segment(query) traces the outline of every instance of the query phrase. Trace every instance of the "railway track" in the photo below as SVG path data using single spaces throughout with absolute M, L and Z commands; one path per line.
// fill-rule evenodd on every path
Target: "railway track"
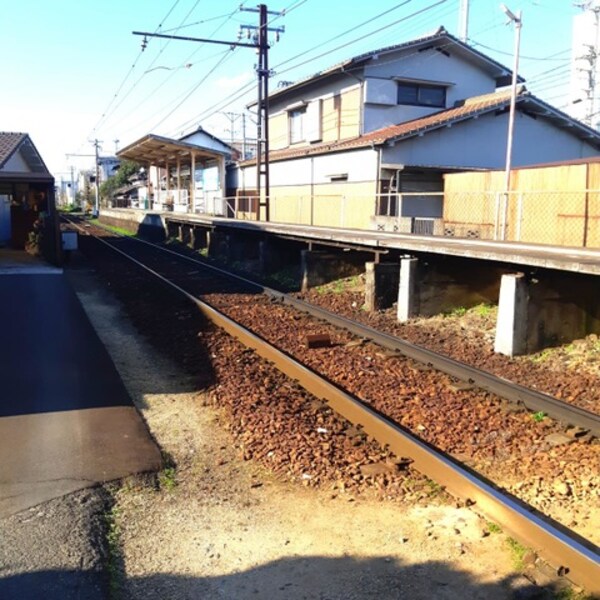
M 448 448 L 454 455 L 434 449 L 431 444 L 438 446 L 436 437 L 419 439 L 409 431 L 414 424 L 404 422 L 401 415 L 386 416 L 385 406 L 369 400 L 361 386 L 351 385 L 353 381 L 339 382 L 330 369 L 325 379 L 314 371 L 323 358 L 323 351 L 311 361 L 306 352 L 296 360 L 290 356 L 295 345 L 276 344 L 281 348 L 276 348 L 265 339 L 278 336 L 273 328 L 286 332 L 287 326 L 273 326 L 279 317 L 282 323 L 296 319 L 285 304 L 311 311 L 311 307 L 271 290 L 266 312 L 251 314 L 254 320 L 259 319 L 259 335 L 240 325 L 232 318 L 249 310 L 248 305 L 257 305 L 260 291 L 255 283 L 241 278 L 224 283 L 223 272 L 202 280 L 203 295 L 210 300 L 210 304 L 199 299 L 199 292 L 188 285 L 199 273 L 190 271 L 189 262 L 184 269 L 180 256 L 161 254 L 162 258 L 143 256 L 144 251 L 132 249 L 137 242 L 128 240 L 101 241 L 176 289 L 197 305 L 209 319 L 275 365 L 290 378 L 298 380 L 305 389 L 319 398 L 325 399 L 339 414 L 359 426 L 398 456 L 411 458 L 414 467 L 459 497 L 476 503 L 478 510 L 499 523 L 515 537 L 536 550 L 575 582 L 591 591 L 597 592 L 600 579 L 598 549 L 595 545 L 572 533 L 476 474 L 456 459 L 456 448 Z M 351 335 L 376 339 L 384 348 L 430 365 L 423 370 L 417 369 L 418 377 L 427 379 L 429 384 L 431 367 L 438 367 L 439 357 L 423 349 L 415 348 L 389 336 L 384 336 L 332 315 L 326 315 L 320 311 L 312 311 L 320 318 L 326 317 L 345 329 L 337 335 L 337 346 L 326 352 L 338 353 L 348 348 L 358 348 Z M 510 390 L 510 384 L 488 375 L 479 382 L 480 374 L 470 367 L 460 372 L 461 364 L 451 361 L 442 370 L 454 377 L 469 380 L 490 391 L 497 389 L 509 396 L 511 401 L 526 404 L 523 399 L 526 389 Z M 580 410 L 563 418 L 580 427 Z M 551 408 L 544 404 L 547 413 L 557 407 L 568 412 L 568 408 L 556 400 Z M 303 318 L 298 318 L 303 335 L 311 328 Z M 534 402 L 546 401 L 542 394 L 533 391 Z M 470 390 L 459 390 L 462 403 Z M 407 370 L 415 370 L 411 360 Z M 373 373 L 376 377 L 377 365 L 372 365 Z M 265 323 L 269 316 L 274 318 L 269 324 Z M 219 310 L 213 305 L 221 303 Z M 323 325 L 313 325 L 317 330 Z M 171 271 L 167 279 L 165 271 Z

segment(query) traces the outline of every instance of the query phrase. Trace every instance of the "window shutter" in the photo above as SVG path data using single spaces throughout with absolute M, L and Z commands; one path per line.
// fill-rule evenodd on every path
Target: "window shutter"
M 306 140 L 309 142 L 314 142 L 322 140 L 322 101 L 319 99 L 310 102 L 307 107 L 305 117 L 305 122 Z

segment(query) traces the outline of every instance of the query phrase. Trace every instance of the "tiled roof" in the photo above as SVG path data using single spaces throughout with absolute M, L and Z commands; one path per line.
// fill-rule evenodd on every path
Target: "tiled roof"
M 282 95 L 286 95 L 314 81 L 360 66 L 375 57 L 380 57 L 388 53 L 420 47 L 429 44 L 442 44 L 438 49 L 447 52 L 451 50 L 459 52 L 464 56 L 468 57 L 493 75 L 497 80 L 497 85 L 504 85 L 510 83 L 513 71 L 500 63 L 450 34 L 442 25 L 434 31 L 420 37 L 397 44 L 373 50 L 345 60 L 323 70 L 308 76 L 281 88 L 272 90 L 269 95 L 269 99 L 275 99 Z M 525 81 L 519 74 L 518 81 L 523 82 Z M 247 106 L 252 106 L 257 103 L 253 101 Z
M 392 141 L 396 141 L 424 134 L 430 131 L 456 123 L 495 110 L 510 106 L 511 88 L 496 92 L 469 98 L 454 107 L 436 112 L 427 116 L 384 128 L 353 138 L 330 143 L 324 143 L 307 146 L 289 148 L 270 152 L 270 160 L 275 161 L 373 146 L 379 146 Z M 529 94 L 524 86 L 520 86 L 518 90 L 517 103 L 532 112 L 536 111 L 547 118 L 552 119 L 556 122 L 567 123 L 571 126 L 573 133 L 595 145 L 600 146 L 600 134 L 573 119 L 567 115 Z M 245 161 L 249 165 L 256 161 Z
M 0 132 L 0 169 L 5 164 L 22 142 L 23 140 L 27 138 L 27 134 L 15 132 Z

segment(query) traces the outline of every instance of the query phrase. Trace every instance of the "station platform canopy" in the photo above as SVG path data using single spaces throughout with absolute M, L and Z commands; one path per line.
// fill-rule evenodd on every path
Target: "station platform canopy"
M 178 161 L 188 161 L 193 156 L 195 160 L 218 159 L 226 157 L 228 153 L 219 149 L 206 147 L 193 143 L 173 139 L 152 134 L 148 134 L 119 151 L 116 155 L 121 159 L 130 160 L 142 164 L 149 164 L 157 166 L 163 166 L 172 165 Z

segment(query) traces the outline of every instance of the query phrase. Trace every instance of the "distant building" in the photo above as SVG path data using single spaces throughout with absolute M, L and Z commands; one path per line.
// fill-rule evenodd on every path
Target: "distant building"
M 120 165 L 120 159 L 116 157 L 112 156 L 106 156 L 104 157 L 99 157 L 98 162 L 100 174 L 100 184 L 116 174 Z

